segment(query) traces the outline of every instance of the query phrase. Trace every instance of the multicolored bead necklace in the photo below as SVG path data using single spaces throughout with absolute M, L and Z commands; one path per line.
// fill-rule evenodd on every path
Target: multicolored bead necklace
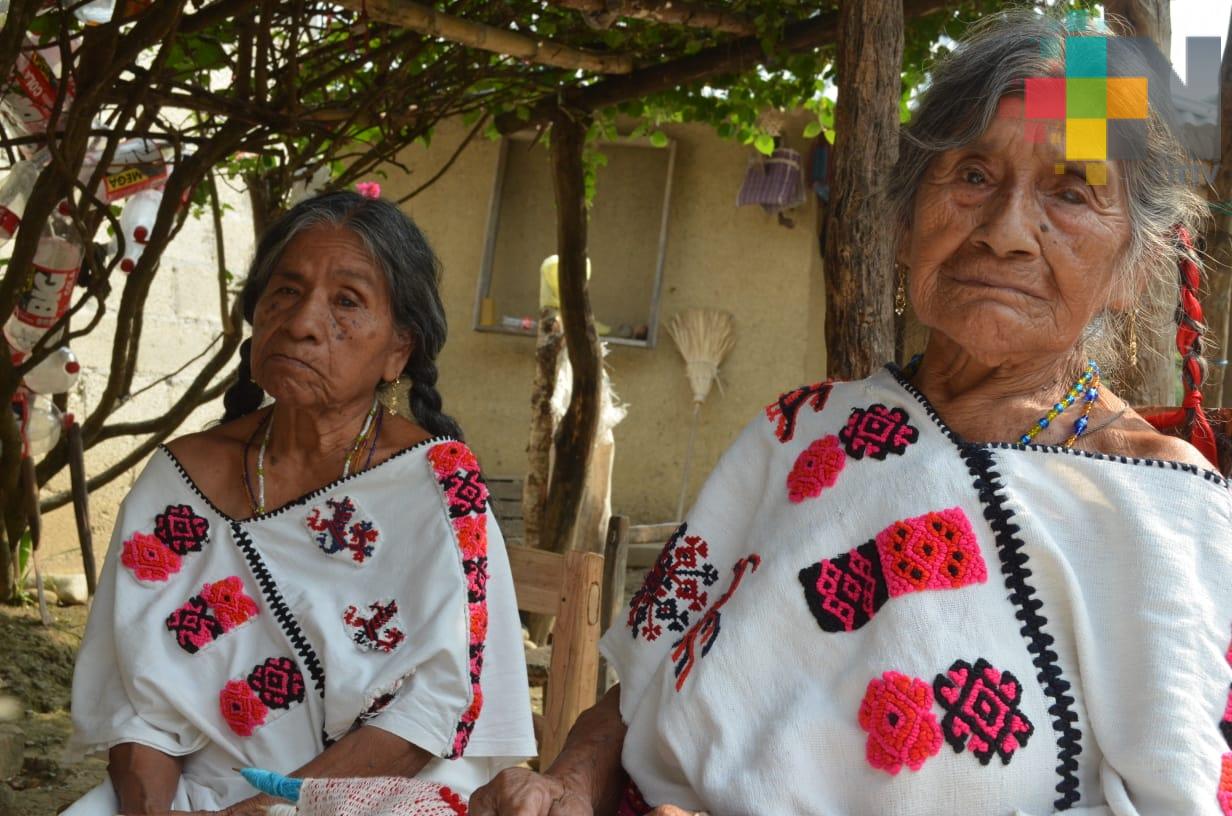
M 1098 364 L 1093 360 L 1089 360 L 1086 368 L 1081 376 L 1068 391 L 1063 399 L 1057 403 L 1026 432 L 1020 437 L 1019 442 L 1024 445 L 1030 444 L 1039 433 L 1050 426 L 1052 422 L 1074 404 L 1081 395 L 1084 403 L 1082 413 L 1074 423 L 1073 432 L 1062 445 L 1067 448 L 1072 447 L 1087 429 L 1092 408 L 1099 397 L 1100 371 Z
M 258 489 L 255 497 L 248 478 L 247 455 L 251 439 L 244 452 L 244 479 L 250 503 L 255 514 L 260 515 L 265 514 L 265 469 L 264 464 L 265 456 L 272 433 L 273 415 L 272 409 L 265 422 L 265 432 L 257 454 L 256 468 Z M 349 449 L 344 464 L 342 478 L 349 476 L 352 468 L 352 463 L 361 450 L 373 426 L 373 420 L 378 417 L 380 404 L 379 397 L 374 397 L 373 403 L 360 430 Z M 371 450 L 366 463 L 370 466 L 376 443 L 375 433 Z M 379 435 L 380 423 L 378 418 L 376 432 Z
M 1019 439 L 1019 443 L 1025 445 L 1030 444 L 1037 435 L 1049 426 L 1081 397 L 1084 402 L 1082 412 L 1074 424 L 1073 433 L 1062 443 L 1065 448 L 1073 447 L 1076 442 L 1087 430 L 1091 411 L 1099 397 L 1100 377 L 1100 368 L 1094 360 L 1089 360 L 1083 373 L 1062 399 L 1058 402 L 1025 433 Z M 903 369 L 903 373 L 908 380 L 913 379 L 919 367 L 923 354 L 915 354 Z

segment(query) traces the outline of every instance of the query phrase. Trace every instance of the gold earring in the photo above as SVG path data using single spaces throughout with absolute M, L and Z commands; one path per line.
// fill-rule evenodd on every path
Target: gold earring
M 401 381 L 400 375 L 391 383 L 386 383 L 381 395 L 381 400 L 385 407 L 389 415 L 394 416 L 397 412 L 397 394 Z
M 1136 368 L 1138 364 L 1137 318 L 1137 309 L 1135 308 L 1130 315 L 1128 331 L 1128 352 L 1129 362 L 1131 366 Z
M 894 302 L 894 312 L 896 316 L 900 317 L 905 314 L 907 304 L 906 287 L 906 277 L 907 267 L 902 263 L 896 264 L 897 276 L 897 285 Z

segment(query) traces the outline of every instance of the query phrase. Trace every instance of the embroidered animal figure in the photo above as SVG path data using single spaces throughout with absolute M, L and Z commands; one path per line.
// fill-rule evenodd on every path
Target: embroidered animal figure
M 367 617 L 361 616 L 359 608 L 354 605 L 348 606 L 344 613 L 344 620 L 347 625 L 353 628 L 352 639 L 356 644 L 364 648 L 390 653 L 400 645 L 405 638 L 404 632 L 393 624 L 398 621 L 398 608 L 395 600 L 391 600 L 387 603 L 374 602 L 365 607 L 373 613 Z
M 735 593 L 747 572 L 755 572 L 762 562 L 758 554 L 752 554 L 737 561 L 733 568 L 732 582 L 724 593 L 714 604 L 688 631 L 674 646 L 672 658 L 675 662 L 676 690 L 680 691 L 697 660 L 707 655 L 717 638 L 720 630 L 721 609 Z M 697 653 L 697 642 L 700 638 L 700 654 Z
M 351 553 L 352 560 L 360 564 L 373 555 L 379 532 L 370 520 L 353 520 L 358 512 L 355 503 L 350 497 L 328 498 L 325 503 L 329 516 L 324 515 L 320 506 L 314 507 L 306 520 L 307 527 L 315 533 L 314 540 L 324 553 L 331 555 L 345 550 Z
M 771 421 L 776 423 L 775 433 L 780 442 L 786 443 L 794 437 L 799 412 L 806 404 L 812 406 L 814 413 L 823 411 L 833 384 L 830 380 L 790 390 L 779 396 L 777 400 L 764 408 L 766 417 Z

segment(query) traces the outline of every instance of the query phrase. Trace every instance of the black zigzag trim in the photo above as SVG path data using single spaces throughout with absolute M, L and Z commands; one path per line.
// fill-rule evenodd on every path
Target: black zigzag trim
M 324 699 L 325 687 L 325 672 L 315 652 L 283 598 L 273 578 L 247 532 L 238 522 L 232 522 L 233 539 L 243 554 L 266 602 L 283 632 L 291 643 L 311 677 L 318 692 Z
M 1020 630 L 1037 670 L 1037 679 L 1053 703 L 1049 708 L 1057 738 L 1059 763 L 1056 769 L 1061 778 L 1055 789 L 1062 795 L 1053 803 L 1056 810 L 1068 810 L 1080 800 L 1077 757 L 1081 752 L 1081 734 L 1073 708 L 1075 700 L 1069 693 L 1071 684 L 1062 677 L 1056 652 L 1050 648 L 1055 639 L 1044 630 L 1048 620 L 1040 611 L 1043 604 L 1035 595 L 1037 591 L 1027 582 L 1032 572 L 1026 565 L 1029 557 L 1023 552 L 1024 542 L 1018 536 L 1019 526 L 1013 522 L 1013 513 L 1005 506 L 1000 475 L 994 468 L 994 460 L 990 451 L 984 447 L 964 444 L 958 448 L 974 479 L 974 486 L 985 508 L 984 515 L 993 530 L 1009 599 L 1017 608 L 1016 616 L 1023 624 Z

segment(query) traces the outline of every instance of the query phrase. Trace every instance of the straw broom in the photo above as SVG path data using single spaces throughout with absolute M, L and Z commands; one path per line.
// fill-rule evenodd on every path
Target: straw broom
M 713 383 L 718 382 L 721 391 L 723 385 L 718 379 L 719 365 L 734 346 L 735 340 L 733 316 L 729 312 L 718 310 L 691 309 L 675 314 L 666 327 L 686 364 L 686 372 L 694 402 L 693 420 L 688 439 L 683 467 L 682 482 L 675 518 L 681 520 L 688 489 L 688 480 L 695 440 L 700 420 L 700 411 Z

